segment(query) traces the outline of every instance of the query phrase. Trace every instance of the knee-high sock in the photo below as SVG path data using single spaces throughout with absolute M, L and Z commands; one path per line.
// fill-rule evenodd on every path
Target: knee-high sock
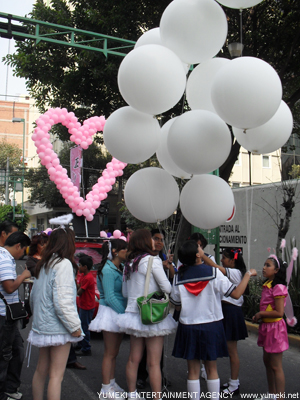
M 197 380 L 187 380 L 187 388 L 188 392 L 192 394 L 192 395 L 190 398 L 194 400 L 199 400 L 200 398 L 200 381 L 199 379 Z
M 220 379 L 209 380 L 208 378 L 207 382 L 207 386 L 208 392 L 213 393 L 213 397 L 215 400 L 219 400 L 220 384 Z

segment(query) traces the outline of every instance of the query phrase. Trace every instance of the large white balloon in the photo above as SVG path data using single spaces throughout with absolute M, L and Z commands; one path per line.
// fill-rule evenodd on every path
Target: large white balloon
M 243 9 L 255 6 L 256 5 L 263 1 L 264 0 L 217 0 L 219 3 L 227 7 L 235 9 Z
M 173 161 L 183 170 L 191 174 L 201 174 L 211 172 L 220 167 L 226 160 L 230 152 L 231 146 L 231 135 L 228 127 L 224 121 L 217 115 L 209 111 L 203 110 L 195 110 L 184 113 L 177 118 L 170 128 L 168 136 L 168 149 Z
M 271 65 L 260 59 L 252 57 L 241 57 L 233 60 L 222 67 L 216 74 L 211 90 L 212 102 L 219 116 L 226 122 L 231 125 L 241 129 L 247 129 L 254 128 L 263 124 L 269 120 L 275 113 L 280 105 L 282 94 L 282 87 L 280 79 L 277 73 Z
M 119 109 L 112 113 L 106 121 L 103 133 L 104 142 L 107 149 L 114 157 L 123 162 L 135 164 L 143 162 L 153 155 L 157 149 L 159 144 L 159 139 L 160 127 L 158 121 L 150 115 L 142 113 L 128 106 Z
M 189 77 L 187 82 L 186 93 L 186 97 L 189 104 L 192 110 L 197 109 L 203 109 L 217 113 L 212 103 L 211 96 L 211 86 L 216 74 L 220 68 L 231 60 L 224 58 L 213 58 L 208 60 L 207 60 L 197 66 L 191 73 Z
M 185 62 L 191 64 L 199 63 L 216 55 L 222 47 L 226 39 L 228 26 L 226 16 L 219 4 L 211 0 L 177 0 L 170 3 L 163 13 L 160 23 L 160 32 L 163 45 L 169 48 L 173 51 Z
M 129 179 L 126 184 L 124 192 L 125 205 L 133 216 L 142 221 L 149 223 L 153 223 L 161 221 L 171 216 L 178 206 L 179 196 L 179 189 L 175 180 L 169 173 L 162 169 L 151 167 L 136 171 Z
M 293 125 L 293 117 L 291 111 L 284 101 L 282 101 L 275 115 L 267 122 L 263 125 L 256 128 L 247 130 L 245 134 L 243 130 L 233 127 L 233 132 L 239 144 L 249 151 L 256 154 L 264 154 L 273 152 L 282 147 L 287 141 L 292 133 Z
M 123 59 L 118 72 L 118 83 L 120 92 L 126 102 L 135 109 L 148 114 L 156 115 L 164 112 L 175 106 L 182 96 L 185 90 L 186 82 L 186 73 L 181 61 L 176 54 L 166 47 L 154 44 L 141 46 L 133 50 Z
M 234 198 L 232 190 L 224 180 L 214 175 L 199 175 L 194 177 L 189 181 L 188 181 L 181 192 L 180 201 L 180 205 L 182 213 L 187 220 L 193 225 L 202 229 L 212 229 L 222 224 L 231 216 L 234 205 Z
M 168 138 L 169 130 L 171 126 L 176 119 L 177 118 L 173 118 L 165 123 L 161 129 L 159 137 L 159 146 L 156 152 L 157 158 L 162 167 L 173 176 L 183 179 L 190 179 L 191 175 L 179 168 L 177 164 L 175 164 L 169 153 L 167 140 Z

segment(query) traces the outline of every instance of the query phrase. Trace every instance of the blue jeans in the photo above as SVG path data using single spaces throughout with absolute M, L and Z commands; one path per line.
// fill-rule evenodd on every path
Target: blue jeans
M 90 310 L 85 310 L 81 308 L 79 308 L 79 315 L 81 322 L 82 328 L 85 335 L 84 339 L 80 342 L 82 352 L 83 351 L 90 351 L 91 347 L 90 342 L 90 332 L 88 328 L 89 325 L 92 319 L 94 312 L 94 308 Z
M 24 359 L 24 352 L 23 341 L 18 328 L 18 321 L 8 322 L 4 316 L 0 316 L 0 400 L 7 399 L 5 392 L 12 393 L 16 392 L 21 383 L 20 379 L 22 366 Z

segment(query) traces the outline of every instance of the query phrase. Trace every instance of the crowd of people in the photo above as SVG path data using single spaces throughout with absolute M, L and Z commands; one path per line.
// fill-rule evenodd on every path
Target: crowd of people
M 32 324 L 28 339 L 29 345 L 39 347 L 38 361 L 32 382 L 33 400 L 42 400 L 46 381 L 48 376 L 47 398 L 53 400 L 61 399 L 61 386 L 66 366 L 78 364 L 73 358 L 76 349 L 82 355 L 91 355 L 90 331 L 103 332 L 104 352 L 102 362 L 102 384 L 100 392 L 100 398 L 117 398 L 126 391 L 129 399 L 139 398 L 138 389 L 143 388 L 148 375 L 153 397 L 159 400 L 162 396 L 162 386 L 166 385 L 163 374 L 163 348 L 165 336 L 176 333 L 172 356 L 188 360 L 187 392 L 196 400 L 200 398 L 200 374 L 206 378 L 208 392 L 218 398 L 220 393 L 232 396 L 239 394 L 239 361 L 237 342 L 248 337 L 242 310 L 243 296 L 251 277 L 256 276 L 256 269 L 247 270 L 240 249 L 228 248 L 222 253 L 221 265 L 217 265 L 214 258 L 205 252 L 206 240 L 200 233 L 193 234 L 178 250 L 178 265 L 174 264 L 172 254 L 164 249 L 164 231 L 141 229 L 129 233 L 128 242 L 121 239 L 110 239 L 104 242 L 102 248 L 102 260 L 97 271 L 97 285 L 100 295 L 100 302 L 97 314 L 93 319 L 95 288 L 94 279 L 90 271 L 93 265 L 92 257 L 84 255 L 79 258 L 79 266 L 75 262 L 75 236 L 73 230 L 63 227 L 53 230 L 49 236 L 43 233 L 34 237 L 32 241 L 12 223 L 0 223 L 0 292 L 5 301 L 0 300 L 0 400 L 22 399 L 22 395 L 19 391 L 21 370 L 24 357 L 23 343 L 18 327 L 18 321 L 9 318 L 6 303 L 13 304 L 19 302 L 18 289 L 25 279 L 35 276 L 30 298 Z M 282 352 L 288 349 L 287 329 L 283 318 L 285 302 L 288 295 L 286 284 L 286 263 L 273 254 L 268 257 L 263 268 L 264 282 L 259 312 L 253 316 L 253 322 L 259 322 L 258 346 L 263 347 L 263 359 L 266 369 L 269 394 L 273 398 L 284 393 L 285 381 L 282 366 Z M 169 294 L 175 309 L 174 315 L 170 313 L 158 323 L 145 325 L 141 321 L 137 298 L 143 296 L 147 271 L 150 267 L 149 293 L 160 292 Z M 127 388 L 121 388 L 115 380 L 118 355 L 124 333 L 130 336 L 130 351 L 126 369 Z M 230 378 L 221 386 L 216 362 L 219 357 L 230 357 Z M 17 276 L 15 260 L 21 258 L 29 245 L 30 247 L 27 265 L 21 275 Z M 75 278 L 78 269 L 83 276 L 78 287 Z M 79 299 L 78 308 L 75 301 L 78 295 Z M 204 369 L 201 373 L 201 361 Z

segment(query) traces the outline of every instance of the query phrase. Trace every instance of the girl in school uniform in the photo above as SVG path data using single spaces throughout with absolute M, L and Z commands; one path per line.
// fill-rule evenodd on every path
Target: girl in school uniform
M 186 359 L 188 364 L 188 374 L 187 389 L 191 396 L 196 400 L 200 399 L 200 360 L 204 361 L 207 374 L 207 384 L 208 392 L 217 399 L 219 398 L 220 384 L 217 368 L 217 358 L 228 356 L 225 333 L 222 320 L 223 316 L 221 302 L 223 296 L 228 297 L 239 298 L 246 289 L 251 275 L 256 276 L 256 270 L 252 269 L 245 274 L 241 282 L 237 287 L 233 284 L 216 268 L 202 263 L 202 259 L 206 262 L 207 258 L 199 245 L 194 241 L 186 241 L 178 251 L 178 256 L 182 264 L 175 278 L 171 295 L 171 300 L 177 307 L 181 307 L 181 311 L 173 351 L 173 356 Z

